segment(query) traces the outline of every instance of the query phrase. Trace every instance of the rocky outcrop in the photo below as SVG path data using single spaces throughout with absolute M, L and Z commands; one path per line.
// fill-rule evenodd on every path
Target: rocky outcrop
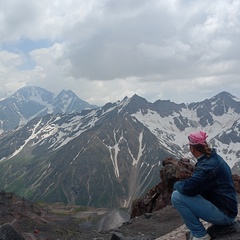
M 195 167 L 189 163 L 191 162 L 187 159 L 181 159 L 178 161 L 172 158 L 168 158 L 162 161 L 163 168 L 160 171 L 160 176 L 161 182 L 147 192 L 147 194 L 141 198 L 134 200 L 132 204 L 131 213 L 131 218 L 141 215 L 145 213 L 150 213 L 156 211 L 165 207 L 171 204 L 171 196 L 173 189 L 173 184 L 180 179 L 184 179 L 189 178 L 192 174 Z
M 237 193 L 240 193 L 240 176 L 235 174 L 233 174 L 233 178 L 235 186 Z
M 192 165 L 188 159 L 183 159 L 177 160 L 172 158 L 168 158 L 162 161 L 163 167 L 160 171 L 160 176 L 161 182 L 147 192 L 147 194 L 141 198 L 134 200 L 132 204 L 131 213 L 131 218 L 156 211 L 157 211 L 171 204 L 171 196 L 173 189 L 173 185 L 176 181 L 184 179 L 191 177 L 194 170 L 194 165 Z M 240 176 L 233 174 L 233 178 L 237 193 L 240 193 Z

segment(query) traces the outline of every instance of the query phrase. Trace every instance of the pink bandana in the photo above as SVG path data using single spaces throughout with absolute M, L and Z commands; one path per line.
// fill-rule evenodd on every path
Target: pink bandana
M 206 139 L 208 136 L 205 132 L 199 131 L 197 132 L 192 133 L 188 136 L 189 144 L 191 145 L 195 145 L 199 144 L 206 145 Z

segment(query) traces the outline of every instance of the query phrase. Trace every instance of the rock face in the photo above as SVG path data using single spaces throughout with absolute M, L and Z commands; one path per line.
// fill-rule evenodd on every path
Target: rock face
M 167 206 L 172 204 L 171 201 L 171 196 L 173 189 L 173 185 L 176 181 L 184 179 L 191 177 L 194 170 L 194 165 L 192 165 L 188 159 L 183 159 L 177 160 L 172 158 L 168 158 L 163 161 L 163 167 L 160 172 L 161 182 L 147 192 L 147 194 L 141 198 L 134 200 L 132 204 L 131 213 L 131 218 L 156 211 L 157 211 Z M 233 174 L 233 178 L 235 186 L 237 192 L 240 193 L 240 176 Z
M 238 174 L 233 174 L 233 178 L 235 186 L 237 193 L 240 193 L 240 176 L 236 175 Z

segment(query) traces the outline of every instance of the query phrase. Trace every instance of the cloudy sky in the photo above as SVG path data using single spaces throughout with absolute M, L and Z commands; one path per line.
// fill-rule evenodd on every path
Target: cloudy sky
M 240 99 L 240 0 L 234 0 L 103 0 L 12 0 L 0 0 L 0 98 L 24 86 L 33 85 L 42 87 L 57 94 L 63 89 L 71 89 L 82 99 L 92 104 L 102 105 L 106 103 L 121 100 L 126 96 L 130 97 L 135 93 L 152 102 L 158 99 L 168 99 L 177 103 L 183 102 L 187 103 L 199 101 L 212 97 L 222 91 L 228 91 Z

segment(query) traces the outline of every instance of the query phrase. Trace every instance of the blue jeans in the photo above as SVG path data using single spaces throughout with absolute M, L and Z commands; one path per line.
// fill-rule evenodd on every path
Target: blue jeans
M 202 197 L 201 195 L 191 196 L 183 195 L 177 191 L 172 192 L 172 202 L 173 206 L 177 209 L 183 219 L 183 220 L 187 227 L 191 232 L 193 236 L 199 238 L 207 234 L 207 232 L 200 220 L 201 219 L 207 222 L 217 225 L 227 225 L 232 224 L 235 220 L 235 218 L 231 218 L 222 212 L 214 205 L 210 202 Z

